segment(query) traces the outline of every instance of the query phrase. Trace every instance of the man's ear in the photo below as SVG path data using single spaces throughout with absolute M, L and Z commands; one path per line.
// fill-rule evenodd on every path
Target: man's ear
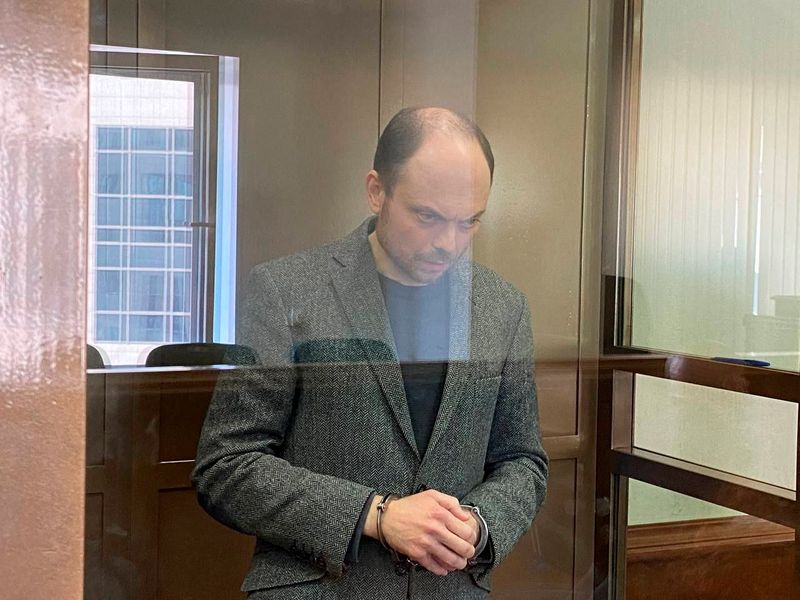
M 378 173 L 374 170 L 370 170 L 366 177 L 366 186 L 369 208 L 373 214 L 379 214 L 386 199 L 385 189 Z

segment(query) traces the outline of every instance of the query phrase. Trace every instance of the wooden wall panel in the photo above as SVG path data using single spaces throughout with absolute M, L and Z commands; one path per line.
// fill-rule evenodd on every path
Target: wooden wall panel
M 184 599 L 243 598 L 238 590 L 252 556 L 254 540 L 218 524 L 199 507 L 190 479 L 201 426 L 216 383 L 216 369 L 185 370 L 181 369 L 143 370 L 132 369 L 89 373 L 90 387 L 105 389 L 105 422 L 102 426 L 94 421 L 87 433 L 89 445 L 103 447 L 106 459 L 102 465 L 87 465 L 87 520 L 86 543 L 91 555 L 86 571 L 87 598 L 125 600 L 176 598 Z
M 731 598 L 791 598 L 794 563 L 793 530 L 749 516 L 734 517 L 637 526 L 628 528 L 627 546 L 626 597 L 630 600 L 660 600 L 666 598 L 678 600 L 727 600 Z
M 547 600 L 566 600 L 572 598 L 573 576 L 575 505 L 575 460 L 552 461 L 547 499 L 531 530 L 522 538 L 513 551 L 493 576 L 493 600 L 521 600 L 532 598 Z
M 254 546 L 254 538 L 240 534 L 212 520 L 198 505 L 194 489 L 160 491 L 158 495 L 158 600 L 243 600 L 246 596 L 238 590 L 250 564 Z
M 103 554 L 103 493 L 90 493 L 86 495 L 85 510 L 84 568 L 84 600 L 105 600 L 101 578 L 96 576 L 102 572 Z
M 102 580 L 103 590 L 125 588 L 120 598 L 241 598 L 237 591 L 252 555 L 253 539 L 219 525 L 199 507 L 189 478 L 194 458 L 182 458 L 196 442 L 218 375 L 214 369 L 180 370 L 165 369 L 159 372 L 135 371 L 92 375 L 105 378 L 110 414 L 118 418 L 104 429 L 110 456 L 121 460 L 108 460 L 103 512 L 107 519 L 103 524 L 102 543 L 106 543 L 101 570 L 88 577 L 91 586 Z M 528 598 L 531 593 L 549 600 L 572 598 L 574 542 L 576 460 L 569 458 L 552 461 L 548 498 L 536 522 L 495 575 L 494 598 L 504 599 Z M 98 536 L 94 518 L 95 529 L 88 533 L 94 541 Z M 190 415 L 182 424 L 180 414 Z M 165 439 L 169 450 L 160 449 Z M 123 403 L 129 410 L 119 410 Z
M 103 377 L 88 377 L 86 383 L 86 426 L 87 430 L 86 455 L 86 464 L 99 466 L 104 464 L 105 456 L 104 440 L 105 424 L 105 382 Z
M 200 434 L 207 410 L 210 397 L 209 389 L 205 386 L 189 389 L 182 387 L 174 390 L 166 386 L 161 389 L 159 400 L 158 451 L 159 461 L 194 461 Z

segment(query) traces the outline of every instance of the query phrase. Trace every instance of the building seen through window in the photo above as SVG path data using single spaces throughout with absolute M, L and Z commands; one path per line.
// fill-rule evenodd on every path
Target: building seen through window
M 191 341 L 193 263 L 193 234 L 191 226 L 195 198 L 193 176 L 193 82 L 92 74 L 92 106 L 93 176 L 90 224 L 90 290 L 88 320 L 89 340 L 104 350 L 112 364 L 142 364 L 148 350 L 159 344 Z

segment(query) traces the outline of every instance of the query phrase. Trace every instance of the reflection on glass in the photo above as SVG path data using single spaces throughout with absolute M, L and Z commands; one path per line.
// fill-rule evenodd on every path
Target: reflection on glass
M 132 198 L 133 208 L 133 226 L 166 226 L 166 200 L 161 198 Z
M 96 230 L 96 241 L 100 242 L 103 241 L 114 241 L 118 242 L 123 240 L 123 234 L 126 234 L 127 232 L 120 231 L 119 229 L 111 229 L 103 228 Z
M 800 370 L 800 177 L 800 103 L 793 100 L 800 92 L 797 63 L 785 59 L 800 54 L 800 11 L 796 0 L 775 0 L 769 9 L 748 0 L 710 0 L 692 5 L 692 10 L 676 10 L 671 0 L 644 1 L 638 112 L 634 121 L 637 136 L 632 174 L 636 186 L 630 202 L 633 218 L 631 338 L 633 345 L 699 355 L 763 360 L 778 368 Z
M 123 150 L 123 129 L 118 127 L 97 127 L 97 146 L 98 150 Z
M 117 197 L 97 197 L 97 216 L 96 221 L 98 226 L 103 225 L 123 225 L 123 219 L 122 199 Z
M 135 342 L 154 342 L 164 340 L 164 316 L 142 315 L 131 315 L 129 319 L 129 340 Z
M 97 244 L 97 267 L 121 267 L 121 261 L 122 255 L 120 246 L 101 244 Z
M 136 311 L 143 311 L 164 312 L 164 307 L 165 297 L 164 274 L 160 272 L 135 271 L 130 274 L 131 282 L 130 309 Z
M 133 128 L 131 131 L 131 148 L 134 150 L 167 150 L 167 130 L 162 128 Z
M 188 313 L 190 306 L 190 299 L 189 295 L 190 285 L 190 273 L 173 273 L 172 278 L 173 283 L 172 296 L 172 311 L 175 313 Z
M 155 230 L 137 229 L 132 231 L 132 242 L 151 243 L 163 243 L 167 242 L 167 231 L 163 230 Z
M 634 432 L 634 445 L 640 448 L 788 489 L 795 489 L 798 405 L 789 402 L 646 376 L 637 375 L 635 389 Z
M 121 333 L 120 324 L 120 315 L 116 314 L 96 314 L 96 337 L 98 341 L 119 341 Z
M 188 342 L 190 339 L 189 322 L 189 318 L 184 316 L 171 316 L 172 324 L 172 341 L 176 343 L 183 342 Z
M 193 189 L 192 166 L 192 157 L 189 155 L 174 155 L 174 188 L 173 193 L 177 196 L 191 196 Z
M 192 216 L 191 201 L 183 199 L 175 199 L 172 201 L 173 211 L 173 219 L 172 224 L 176 227 L 187 226 L 191 220 Z M 181 233 L 182 236 L 186 234 L 182 232 L 175 232 L 177 233 Z
M 123 159 L 121 155 L 117 154 L 99 153 L 97 159 L 97 193 L 121 193 L 123 185 Z
M 118 270 L 99 270 L 96 274 L 97 288 L 97 300 L 96 305 L 99 310 L 120 310 L 121 306 L 122 272 Z
M 193 152 L 193 131 L 190 129 L 177 128 L 173 130 L 174 136 L 174 150 L 177 152 Z

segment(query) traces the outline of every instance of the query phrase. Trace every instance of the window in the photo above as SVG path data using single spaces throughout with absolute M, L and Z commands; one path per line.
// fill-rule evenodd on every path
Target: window
M 238 62 L 235 58 L 92 46 L 94 65 L 90 79 L 90 125 L 91 131 L 90 184 L 91 188 L 88 339 L 104 350 L 112 365 L 142 365 L 150 349 L 159 344 L 209 340 L 233 342 L 236 269 L 236 192 L 238 105 Z M 163 68 L 110 67 L 115 56 L 132 53 L 163 54 Z M 212 168 L 216 173 L 216 187 L 209 186 Z M 212 93 L 210 82 L 217 81 L 219 88 Z
M 97 126 L 95 221 L 97 226 L 94 240 L 96 279 L 95 297 L 96 323 L 96 342 L 116 342 L 121 345 L 136 346 L 143 342 L 181 342 L 190 340 L 191 307 L 192 231 L 190 227 L 194 198 L 192 168 L 193 152 L 191 145 L 194 131 L 188 127 L 151 128 Z M 126 177 L 123 165 L 130 165 L 130 178 Z
M 641 68 L 636 72 L 635 107 L 630 118 L 632 135 L 630 181 L 630 234 L 630 341 L 635 346 L 695 354 L 762 361 L 781 369 L 800 371 L 800 218 L 798 211 L 800 148 L 800 78 L 786 57 L 797 56 L 797 1 L 778 0 L 769 11 L 747 0 L 712 0 L 678 10 L 670 0 L 651 0 L 642 4 Z
M 197 241 L 191 226 L 194 213 L 203 213 L 194 184 L 194 163 L 195 83 L 191 81 L 92 74 L 92 119 L 95 145 L 93 198 L 94 228 L 92 237 L 93 307 L 90 330 L 94 330 L 93 341 L 104 347 L 113 364 L 130 364 L 141 362 L 144 355 L 154 344 L 189 341 L 192 337 L 192 284 L 195 253 L 207 251 Z M 142 114 L 140 98 L 166 98 L 149 114 Z

